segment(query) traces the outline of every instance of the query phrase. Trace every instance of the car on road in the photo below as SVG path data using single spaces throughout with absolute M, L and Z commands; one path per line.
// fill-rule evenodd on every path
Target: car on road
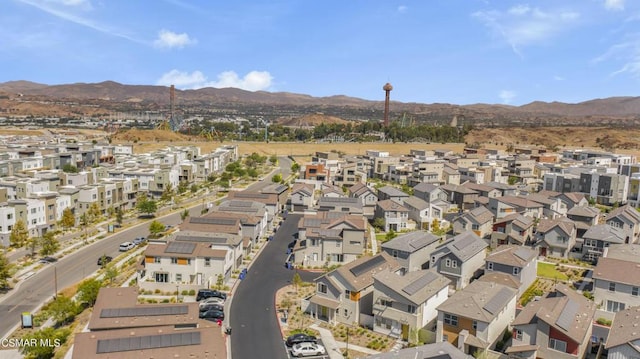
M 286 344 L 289 348 L 296 344 L 308 342 L 313 343 L 317 343 L 317 339 L 315 336 L 309 335 L 302 333 L 298 333 L 290 336 L 286 339 Z
M 227 295 L 224 293 L 217 290 L 207 289 L 200 289 L 197 294 L 196 299 L 196 301 L 201 301 L 201 300 L 213 297 L 221 298 L 226 300 Z
M 201 306 L 201 307 L 207 304 L 215 304 L 224 305 L 225 301 L 224 299 L 217 297 L 210 297 L 200 301 L 199 305 Z
M 145 243 L 146 242 L 146 238 L 144 237 L 136 237 L 133 241 L 134 245 L 140 245 Z
M 134 243 L 130 242 L 127 241 L 120 244 L 119 249 L 120 252 L 125 252 L 134 248 L 135 247 Z
M 224 317 L 224 312 L 213 309 L 204 312 L 200 312 L 199 317 L 201 319 L 203 319 L 215 321 L 220 320 L 224 320 L 225 316 Z
M 201 305 L 199 307 L 199 312 L 205 312 L 211 310 L 215 310 L 219 311 L 224 312 L 224 305 L 220 304 L 212 303 L 207 303 L 209 304 Z
M 97 261 L 97 265 L 100 266 L 105 265 L 113 260 L 114 259 L 110 256 L 102 255 L 104 256 L 100 256 Z
M 42 258 L 37 262 L 44 264 L 48 264 L 53 263 L 57 261 L 57 258 L 49 256 L 47 256 Z
M 296 357 L 309 356 L 322 355 L 326 354 L 326 349 L 320 344 L 308 342 L 303 343 L 299 343 L 292 346 L 291 351 L 292 356 Z

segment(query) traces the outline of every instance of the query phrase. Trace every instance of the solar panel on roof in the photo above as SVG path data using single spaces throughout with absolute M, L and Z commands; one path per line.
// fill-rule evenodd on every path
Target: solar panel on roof
M 183 315 L 188 313 L 188 305 L 175 305 L 173 306 L 159 306 L 137 307 L 111 308 L 106 308 L 101 310 L 100 315 L 101 318 L 110 318 L 131 317 L 152 316 L 175 315 Z
M 428 272 L 424 274 L 424 275 L 413 281 L 402 289 L 406 293 L 409 295 L 413 295 L 420 290 L 438 278 L 436 274 L 432 272 Z
M 371 270 L 380 264 L 386 261 L 383 256 L 378 255 L 362 263 L 357 265 L 350 269 L 350 272 L 356 277 L 361 275 Z
M 513 254 L 524 261 L 529 260 L 527 259 L 531 256 L 531 252 L 527 248 L 521 247 L 523 248 L 518 248 Z
M 568 331 L 572 324 L 576 315 L 578 308 L 578 303 L 569 299 L 562 311 L 555 324 L 566 331 Z
M 493 315 L 494 315 L 500 311 L 506 304 L 511 298 L 513 294 L 507 287 L 503 287 L 500 291 L 491 298 L 482 308 Z
M 475 242 L 475 240 L 472 236 L 468 235 L 467 235 L 454 242 L 453 245 L 456 249 L 460 251 L 467 247 Z
M 190 223 L 199 224 L 203 224 L 224 225 L 233 225 L 236 223 L 236 219 L 224 218 L 201 217 L 192 217 L 194 218 L 190 218 Z
M 195 243 L 183 242 L 170 242 L 165 249 L 165 253 L 189 254 L 193 253 L 194 249 L 195 249 L 196 245 Z
M 228 239 L 221 237 L 213 237 L 197 236 L 193 236 L 185 235 L 183 236 L 176 236 L 174 240 L 176 241 L 185 242 L 185 241 L 192 242 L 196 242 L 217 243 L 226 243 Z
M 111 353 L 149 349 L 154 349 L 181 346 L 196 345 L 201 345 L 201 333 L 198 331 L 195 332 L 179 333 L 156 335 L 142 336 L 137 336 L 98 340 L 96 354 Z

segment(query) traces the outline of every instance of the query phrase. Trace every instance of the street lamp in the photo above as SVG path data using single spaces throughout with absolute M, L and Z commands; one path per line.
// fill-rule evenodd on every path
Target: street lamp
M 176 285 L 176 303 L 180 302 L 179 301 L 179 285 Z

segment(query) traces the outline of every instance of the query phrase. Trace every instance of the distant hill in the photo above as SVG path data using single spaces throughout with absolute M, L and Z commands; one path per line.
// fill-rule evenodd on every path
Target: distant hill
M 555 102 L 550 103 L 537 101 L 521 106 L 514 106 L 495 104 L 476 104 L 470 105 L 406 103 L 391 101 L 392 120 L 409 119 L 411 123 L 461 124 L 468 123 L 481 127 L 493 127 L 502 125 L 515 126 L 604 125 L 619 124 L 625 126 L 640 126 L 640 97 L 614 97 L 603 99 L 596 99 L 574 104 Z M 274 118 L 298 118 L 299 123 L 309 121 L 302 116 L 321 112 L 326 115 L 347 119 L 380 119 L 384 101 L 372 101 L 341 95 L 326 97 L 314 97 L 307 95 L 283 92 L 247 91 L 234 88 L 203 88 L 196 90 L 176 90 L 177 106 L 183 108 L 230 108 L 237 113 L 238 109 L 247 109 L 256 114 L 273 114 Z M 44 98 L 49 99 L 89 103 L 120 111 L 135 105 L 137 109 L 158 110 L 167 109 L 169 101 L 169 89 L 165 86 L 139 85 L 126 85 L 111 81 L 96 83 L 81 83 L 57 85 L 47 85 L 24 81 L 0 82 L 0 93 L 29 96 L 37 100 Z

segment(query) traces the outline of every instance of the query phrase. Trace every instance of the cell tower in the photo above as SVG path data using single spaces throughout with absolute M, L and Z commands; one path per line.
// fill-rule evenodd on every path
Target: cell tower
M 390 93 L 393 89 L 393 87 L 390 83 L 386 83 L 383 87 L 383 89 L 385 92 L 385 99 L 384 118 L 383 123 L 384 127 L 388 127 L 389 123 L 389 111 Z

